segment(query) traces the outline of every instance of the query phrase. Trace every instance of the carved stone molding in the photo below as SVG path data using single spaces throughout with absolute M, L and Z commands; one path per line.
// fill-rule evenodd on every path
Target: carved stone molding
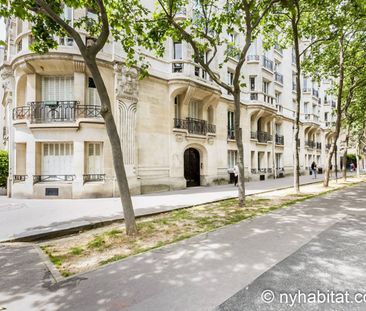
M 4 90 L 6 92 L 12 92 L 12 79 L 14 78 L 12 68 L 11 70 L 10 66 L 4 66 L 1 71 L 0 73 L 1 79 L 1 86 Z
M 73 63 L 75 72 L 84 73 L 85 71 L 85 63 L 82 61 L 78 61 L 74 60 Z
M 132 102 L 136 103 L 138 100 L 138 73 L 136 69 L 132 68 L 128 68 L 121 64 L 116 64 L 114 67 L 116 80 L 115 85 L 116 85 L 115 89 L 116 99 L 126 99 Z

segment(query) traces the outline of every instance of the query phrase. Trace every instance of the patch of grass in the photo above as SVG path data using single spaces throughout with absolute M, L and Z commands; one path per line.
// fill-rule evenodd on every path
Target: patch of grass
M 73 255 L 74 255 L 78 256 L 83 254 L 84 250 L 82 247 L 73 247 L 70 249 L 70 253 Z
M 50 260 L 53 264 L 55 267 L 60 268 L 63 263 L 64 259 L 65 261 L 65 256 L 55 255 L 54 254 L 51 249 L 51 246 L 44 246 L 40 248 L 48 255 L 48 256 Z
M 103 237 L 99 235 L 100 236 L 95 236 L 95 238 L 88 243 L 87 247 L 90 249 L 100 249 L 104 248 L 105 244 L 105 241 Z
M 115 237 L 120 235 L 124 232 L 121 230 L 117 229 L 113 229 L 113 230 L 106 232 L 106 235 L 110 237 Z
M 130 255 L 115 255 L 110 258 L 105 260 L 100 261 L 99 264 L 100 265 L 105 265 L 116 261 L 121 260 L 129 256 Z

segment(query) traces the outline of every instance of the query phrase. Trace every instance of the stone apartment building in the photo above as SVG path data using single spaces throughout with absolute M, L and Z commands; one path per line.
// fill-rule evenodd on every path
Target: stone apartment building
M 3 128 L 3 144 L 10 154 L 9 195 L 13 197 L 38 198 L 75 198 L 108 197 L 118 195 L 112 162 L 111 151 L 103 120 L 99 115 L 100 101 L 92 78 L 72 38 L 58 38 L 59 47 L 44 55 L 33 54 L 29 49 L 32 39 L 28 23 L 10 18 L 7 22 L 7 45 L 0 70 L 2 80 L 1 97 L 1 124 Z M 166 42 L 166 53 L 162 59 L 146 51 L 146 57 L 151 64 L 148 77 L 139 81 L 135 72 L 124 67 L 124 52 L 117 42 L 109 42 L 98 55 L 99 65 L 109 93 L 123 148 L 126 169 L 131 190 L 134 194 L 221 183 L 230 179 L 228 171 L 235 165 L 237 154 L 233 124 L 234 112 L 233 98 L 218 87 L 200 67 L 192 61 L 191 50 L 186 42 Z M 293 131 L 295 98 L 294 87 L 295 68 L 291 48 L 282 50 L 277 46 L 268 51 L 264 51 L 260 38 L 252 44 L 243 70 L 247 86 L 242 95 L 242 120 L 245 151 L 245 175 L 251 181 L 293 174 Z M 332 109 L 336 101 L 326 93 L 332 81 L 323 81 L 319 85 L 304 76 L 302 83 L 301 129 L 299 142 L 301 169 L 305 174 L 313 160 L 322 168 L 332 137 Z M 220 70 L 216 59 L 217 73 L 229 82 L 237 59 L 233 58 Z M 65 18 L 72 20 L 89 13 L 85 10 L 65 8 Z M 240 35 L 229 36 L 240 46 Z M 223 57 L 226 46 L 222 48 L 217 58 Z M 181 15 L 189 14 L 189 10 L 184 10 Z

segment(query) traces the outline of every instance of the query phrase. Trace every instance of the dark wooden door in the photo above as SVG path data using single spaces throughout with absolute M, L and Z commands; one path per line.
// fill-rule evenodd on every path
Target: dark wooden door
M 192 148 L 188 148 L 184 153 L 184 176 L 186 180 L 187 184 L 187 187 L 198 186 L 200 185 L 200 158 L 199 153 L 196 149 Z

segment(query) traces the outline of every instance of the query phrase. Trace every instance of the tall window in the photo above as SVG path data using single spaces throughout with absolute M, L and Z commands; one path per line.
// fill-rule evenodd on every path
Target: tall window
M 101 104 L 98 92 L 97 91 L 94 81 L 91 77 L 89 77 L 88 82 L 88 101 L 89 105 L 100 106 Z
M 100 142 L 91 142 L 87 143 L 87 173 L 90 174 L 102 174 L 103 172 L 103 165 L 102 156 L 103 144 Z
M 232 111 L 228 111 L 228 129 L 230 130 L 234 130 L 234 112 Z
M 173 54 L 174 59 L 182 59 L 182 42 L 174 42 L 174 56 Z
M 229 85 L 233 85 L 234 73 L 232 71 L 228 70 L 227 73 L 227 82 Z
M 270 82 L 263 80 L 263 93 L 265 94 L 269 94 L 269 88 Z
M 72 168 L 73 160 L 73 143 L 43 143 L 42 170 L 42 175 L 69 175 L 73 174 L 73 166 Z
M 189 109 L 188 114 L 190 118 L 194 118 L 198 119 L 200 116 L 200 102 L 196 101 L 197 100 L 192 100 L 189 105 Z
M 64 5 L 64 9 L 61 15 L 61 18 L 66 21 L 66 22 L 72 26 L 73 24 L 73 10 L 72 8 L 67 6 L 68 5 Z M 60 37 L 59 40 L 59 45 L 64 46 L 73 46 L 73 39 L 70 37 Z
M 250 91 L 255 91 L 256 87 L 255 82 L 255 78 L 256 77 L 252 76 L 248 79 L 250 79 Z
M 228 168 L 232 168 L 236 165 L 237 161 L 237 154 L 238 154 L 236 150 L 228 150 Z
M 67 76 L 47 76 L 42 78 L 42 101 L 66 101 L 73 100 L 73 77 Z
M 281 93 L 279 92 L 275 92 L 276 104 L 280 105 L 281 103 Z
M 180 100 L 179 95 L 177 95 L 174 100 L 174 108 L 175 118 L 178 119 L 180 118 Z

